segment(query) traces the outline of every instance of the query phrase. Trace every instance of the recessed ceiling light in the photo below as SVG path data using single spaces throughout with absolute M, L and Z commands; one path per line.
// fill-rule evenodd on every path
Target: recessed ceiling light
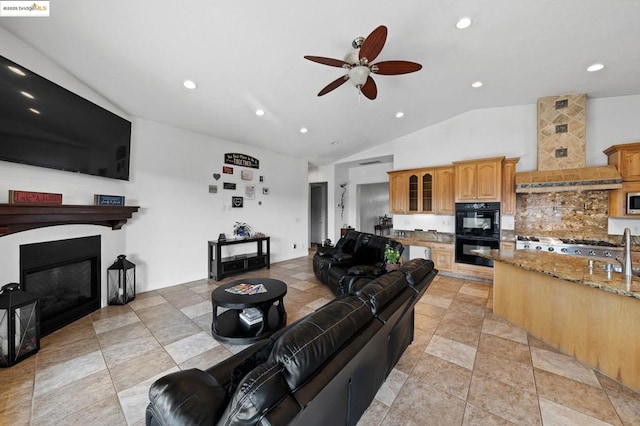
M 265 114 L 264 110 L 260 109 L 257 109 L 255 113 L 258 116 L 263 116 Z
M 602 70 L 605 67 L 604 64 L 599 63 L 595 63 L 586 68 L 588 72 L 593 72 Z
M 183 84 L 185 88 L 190 89 L 194 89 L 197 87 L 195 83 L 196 82 L 194 82 L 190 80 L 185 80 Z
M 34 99 L 34 96 L 27 92 L 23 91 L 19 92 L 24 96 L 30 99 Z
M 465 29 L 469 27 L 472 23 L 472 21 L 471 19 L 467 17 L 463 17 L 457 21 L 456 26 L 457 29 Z
M 302 127 L 300 130 L 301 134 L 302 132 L 303 134 L 308 132 L 308 129 L 306 127 Z
M 401 112 L 397 112 L 395 116 L 397 118 L 402 118 L 404 115 L 404 113 L 400 111 Z
M 34 108 L 29 108 L 30 111 L 34 113 L 39 115 L 40 113 L 41 115 L 40 111 Z
M 16 74 L 20 75 L 21 76 L 26 76 L 26 74 L 20 69 L 16 67 L 12 66 L 8 66 L 9 70 L 10 70 Z
M 483 83 L 481 81 L 477 81 L 471 84 L 473 85 L 470 85 L 474 88 L 479 88 L 483 86 Z

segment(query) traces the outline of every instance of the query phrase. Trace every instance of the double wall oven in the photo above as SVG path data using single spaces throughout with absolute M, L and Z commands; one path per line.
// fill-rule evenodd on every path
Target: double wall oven
M 473 253 L 473 250 L 480 249 L 499 249 L 500 239 L 500 203 L 494 202 L 484 203 L 480 202 L 474 203 L 456 203 L 456 220 L 455 224 L 456 242 L 456 248 L 455 259 L 457 263 L 462 263 L 485 266 L 493 266 L 493 261 Z

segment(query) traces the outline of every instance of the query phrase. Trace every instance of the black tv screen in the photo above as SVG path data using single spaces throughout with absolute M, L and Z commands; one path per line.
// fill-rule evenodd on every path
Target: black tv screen
M 32 165 L 124 180 L 129 180 L 129 167 L 131 123 L 124 119 L 9 60 L 0 55 L 0 160 Z

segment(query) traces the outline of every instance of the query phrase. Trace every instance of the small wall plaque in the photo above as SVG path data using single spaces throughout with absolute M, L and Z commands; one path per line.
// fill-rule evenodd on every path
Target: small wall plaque
M 561 125 L 556 125 L 555 129 L 555 133 L 567 133 L 568 131 L 568 125 L 566 124 L 559 124 Z
M 568 105 L 568 99 L 563 99 L 555 102 L 555 108 L 558 109 L 566 108 Z
M 227 166 L 223 166 L 223 173 L 226 174 L 233 174 L 234 170 L 233 171 L 233 167 Z
M 231 190 L 235 190 L 236 189 L 236 185 L 235 183 L 223 182 L 223 189 Z
M 244 180 L 252 180 L 253 178 L 253 171 L 249 170 L 242 170 L 241 175 L 241 179 Z
M 217 193 L 217 185 L 209 185 L 209 193 Z
M 123 196 L 108 195 L 100 194 L 94 194 L 94 204 L 97 205 L 125 206 L 125 197 Z
M 232 197 L 232 207 L 235 208 L 242 208 L 243 206 L 243 197 L 239 197 L 236 196 Z

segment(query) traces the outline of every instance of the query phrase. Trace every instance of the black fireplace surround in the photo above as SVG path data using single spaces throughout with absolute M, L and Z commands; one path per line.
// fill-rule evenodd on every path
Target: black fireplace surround
M 101 282 L 100 278 L 101 236 L 93 236 L 40 243 L 20 245 L 20 280 L 22 289 L 39 297 L 40 301 L 41 335 L 45 336 L 100 308 L 100 296 Z

